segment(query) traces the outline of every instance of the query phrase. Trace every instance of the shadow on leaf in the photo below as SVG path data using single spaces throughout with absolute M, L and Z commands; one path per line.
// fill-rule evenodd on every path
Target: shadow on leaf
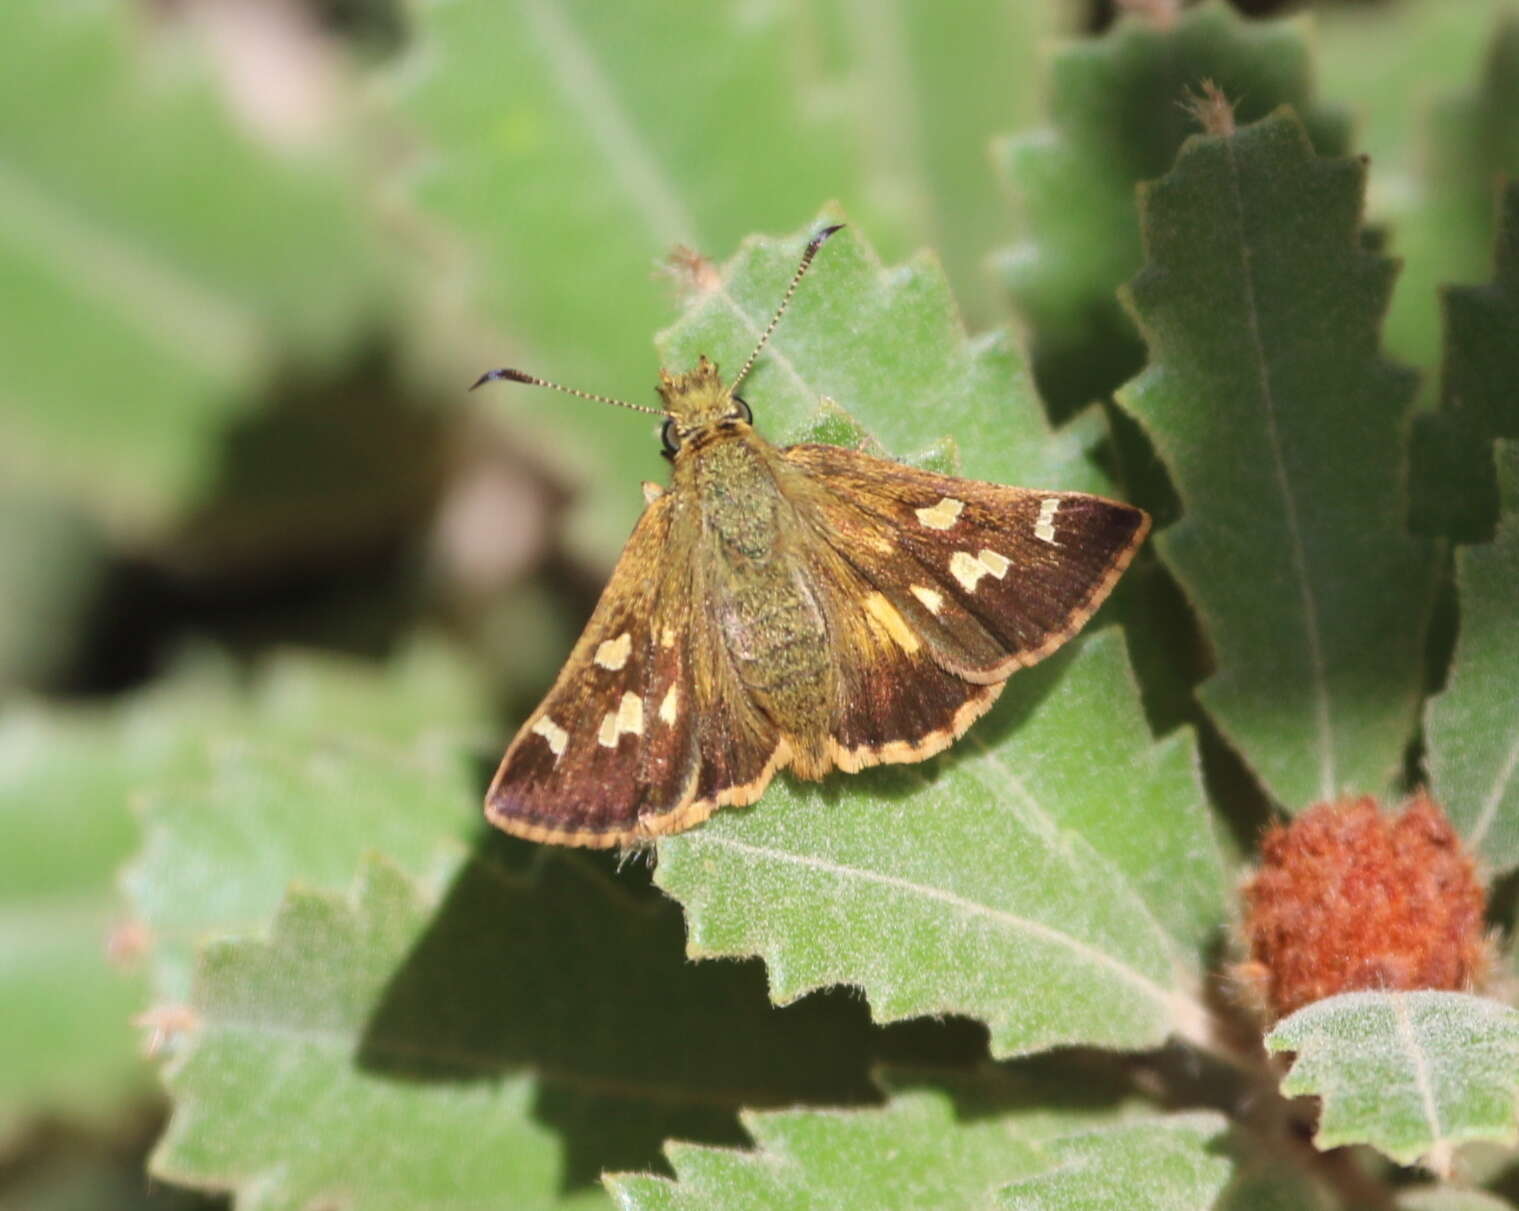
M 663 1169 L 660 1147 L 669 1138 L 738 1146 L 746 1142 L 735 1113 L 741 1108 L 878 1104 L 882 1096 L 869 1074 L 877 1062 L 964 1068 L 985 1058 L 985 1032 L 968 1021 L 913 1022 L 885 1028 L 872 1026 L 863 999 L 844 989 L 815 994 L 783 1008 L 770 1004 L 760 962 L 689 962 L 680 910 L 648 887 L 648 870 L 636 862 L 616 871 L 613 857 L 543 849 L 493 834 L 482 839 L 450 887 L 429 926 L 390 980 L 364 1032 L 358 1063 L 368 1071 L 415 1082 L 478 1082 L 526 1070 L 538 1077 L 534 1114 L 563 1140 L 565 1190 L 592 1184 L 603 1170 Z

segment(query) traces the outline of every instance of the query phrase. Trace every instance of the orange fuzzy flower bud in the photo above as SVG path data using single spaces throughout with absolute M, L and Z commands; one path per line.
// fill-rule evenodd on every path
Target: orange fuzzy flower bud
M 1315 1000 L 1346 991 L 1372 989 L 1468 989 L 1482 982 L 1489 962 L 1483 927 L 1485 894 L 1472 862 L 1440 807 L 1421 792 L 1395 817 L 1383 814 L 1370 796 L 1316 805 L 1287 825 L 1274 825 L 1262 839 L 1260 867 L 1242 890 L 1246 909 L 1244 929 L 1250 960 L 1235 973 L 1258 991 L 1273 1017 L 1284 1016 Z

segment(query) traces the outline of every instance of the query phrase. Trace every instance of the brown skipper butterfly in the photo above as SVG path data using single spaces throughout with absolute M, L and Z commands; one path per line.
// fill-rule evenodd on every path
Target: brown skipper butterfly
M 704 356 L 690 372 L 659 377 L 664 415 L 663 444 L 673 467 L 671 486 L 645 485 L 645 508 L 581 637 L 553 687 L 508 748 L 486 796 L 486 816 L 505 831 L 536 841 L 600 847 L 634 844 L 692 827 L 722 806 L 752 803 L 781 768 L 807 780 L 879 764 L 923 761 L 945 749 L 994 703 L 1010 674 L 1051 654 L 1080 629 L 1108 594 L 1146 536 L 1150 518 L 1138 508 L 1086 494 L 1028 490 L 931 473 L 842 447 L 811 444 L 775 448 L 755 430 L 750 406 L 734 392 L 754 364 L 832 225 L 815 235 L 758 345 L 729 385 Z M 475 385 L 501 379 L 569 390 L 517 370 L 500 369 L 483 374 Z M 570 390 L 571 395 L 637 408 L 606 397 Z

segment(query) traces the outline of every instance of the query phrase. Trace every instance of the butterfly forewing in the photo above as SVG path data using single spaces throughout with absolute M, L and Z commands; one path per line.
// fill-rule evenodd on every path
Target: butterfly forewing
M 687 664 L 689 585 L 682 580 L 682 562 L 669 560 L 673 510 L 668 497 L 660 497 L 646 509 L 577 645 L 548 696 L 523 726 L 502 760 L 487 796 L 487 813 L 494 823 L 521 837 L 564 844 L 608 846 L 630 839 L 641 815 L 666 811 L 691 797 L 697 774 L 697 717 Z
M 1149 525 L 1147 514 L 1130 506 L 1081 493 L 1042 492 L 950 477 L 899 465 L 840 447 L 802 444 L 779 452 L 787 465 L 803 473 L 789 491 L 820 540 L 829 543 L 882 596 L 942 668 L 980 684 L 996 682 L 1051 653 L 1080 629 L 1108 594 L 1142 542 Z

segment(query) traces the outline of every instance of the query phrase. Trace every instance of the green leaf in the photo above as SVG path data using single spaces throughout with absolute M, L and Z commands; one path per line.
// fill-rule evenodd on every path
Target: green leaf
M 1227 137 L 1197 137 L 1184 147 L 1173 173 L 1142 191 L 1148 263 L 1130 287 L 1130 303 L 1151 348 L 1151 364 L 1118 398 L 1141 423 L 1173 476 L 1186 516 L 1158 537 L 1157 548 L 1196 609 L 1215 654 L 1217 673 L 1200 689 L 1199 700 L 1272 795 L 1291 811 L 1350 789 L 1380 792 L 1399 769 L 1418 711 L 1432 566 L 1430 548 L 1404 534 L 1403 436 L 1412 390 L 1411 376 L 1379 355 L 1375 338 L 1394 266 L 1360 246 L 1361 165 L 1351 160 L 1316 158 L 1298 122 L 1284 112 Z
M 1519 19 L 1507 12 L 1499 19 L 1481 69 L 1481 80 L 1472 92 L 1441 97 L 1428 113 L 1417 174 L 1403 213 L 1395 215 L 1395 247 L 1405 266 L 1385 324 L 1385 340 L 1390 351 L 1418 366 L 1433 369 L 1440 360 L 1440 288 L 1447 283 L 1476 281 L 1486 271 L 1496 225 L 1493 201 L 1495 184 L 1501 175 L 1519 173 Z M 1474 24 L 1474 13 L 1466 12 L 1467 24 Z
M 650 273 L 677 244 L 720 257 L 751 231 L 790 230 L 835 197 L 894 253 L 928 242 L 943 247 L 970 295 L 984 294 L 972 275 L 998 223 L 997 198 L 984 170 L 984 145 L 991 132 L 1028 108 L 1037 76 L 1032 60 L 1062 11 L 1050 1 L 997 8 L 962 0 L 948 6 L 871 9 L 838 0 L 807 6 L 723 6 L 676 0 L 614 8 L 585 2 L 454 0 L 421 8 L 422 62 L 411 64 L 403 107 L 433 153 L 414 190 L 418 205 L 464 246 L 446 278 L 508 338 L 491 346 L 476 336 L 472 356 L 504 360 L 573 386 L 649 403 L 656 369 L 646 334 L 670 315 L 678 292 L 699 291 L 709 267 Z M 609 562 L 638 512 L 637 482 L 661 470 L 650 426 L 585 405 L 503 390 L 515 422 L 583 488 L 570 536 L 576 546 Z M 511 71 L 502 73 L 502 47 L 511 47 Z M 835 343 L 862 335 L 838 330 Z
M 1323 1104 L 1315 1142 L 1322 1150 L 1357 1143 L 1369 1144 L 1401 1164 L 1421 1163 L 1441 1174 L 1449 1173 L 1454 1148 L 1475 1139 L 1512 1145 L 1519 1137 L 1519 1011 L 1495 1001 L 1458 992 L 1352 992 L 1314 1003 L 1283 1020 L 1265 1040 L 1271 1050 L 1297 1052 L 1291 1071 L 1280 1087 L 1287 1096 L 1317 1095 Z
M 1134 1049 L 1157 1046 L 1173 1033 L 1197 1035 L 1202 951 L 1224 916 L 1225 879 L 1199 788 L 1192 739 L 1181 732 L 1157 744 L 1148 734 L 1119 635 L 1107 632 L 1016 677 L 996 710 L 945 757 L 923 766 L 887 768 L 813 788 L 777 782 L 755 808 L 721 812 L 700 829 L 660 841 L 656 882 L 686 907 L 692 956 L 764 956 L 773 998 L 783 1004 L 821 986 L 845 982 L 862 986 L 878 1022 L 946 1012 L 969 1015 L 989 1024 L 993 1054 L 1005 1056 L 1071 1043 Z
M 1021 1104 L 1015 1096 L 980 1096 L 973 1104 L 942 1090 L 924 1088 L 898 1093 L 884 1109 L 840 1112 L 786 1111 L 742 1116 L 757 1150 L 749 1152 L 671 1144 L 666 1150 L 677 1176 L 675 1181 L 644 1175 L 614 1175 L 606 1182 L 621 1206 L 632 1211 L 700 1211 L 704 1209 L 873 1207 L 886 1211 L 896 1208 L 1071 1208 L 1209 1208 L 1230 1174 L 1230 1162 L 1213 1148 L 1222 1132 L 1222 1120 L 1211 1113 L 1113 1122 L 1110 1114 L 1074 1109 L 1061 1110 L 1048 1089 Z
M 113 878 L 132 845 L 133 828 L 124 803 L 133 782 L 117 729 L 96 713 L 49 711 L 16 702 L 0 713 L 0 956 L 0 1135 L 25 1113 L 103 1120 L 145 1089 L 146 1076 L 128 1020 L 141 1004 L 141 980 L 113 967 L 107 956 L 107 940 L 119 917 Z
M 478 772 L 459 739 L 478 730 L 483 715 L 478 688 L 442 648 L 417 648 L 385 675 L 338 659 L 288 658 L 270 665 L 246 701 L 225 700 L 213 706 L 169 703 L 164 713 L 141 724 L 177 732 L 178 751 L 172 766 L 162 769 L 141 801 L 143 846 L 122 881 L 140 918 L 151 931 L 154 992 L 159 1002 L 180 1003 L 188 996 L 194 949 L 208 936 L 256 929 L 270 918 L 291 880 L 336 890 L 348 886 L 361 853 L 382 852 L 420 878 L 453 868 L 479 819 Z
M 961 449 L 960 475 L 1027 486 L 1113 492 L 1111 484 L 1084 454 L 1097 437 L 1100 417 L 1072 424 L 1053 437 L 1015 347 L 1003 332 L 968 339 L 943 274 L 932 257 L 920 256 L 904 266 L 885 268 L 860 232 L 851 226 L 828 240 L 766 350 L 745 381 L 743 393 L 755 412 L 757 425 L 775 440 L 814 436 L 819 400 L 831 400 L 893 454 L 923 450 L 948 434 Z M 720 282 L 694 299 L 681 319 L 657 338 L 663 362 L 686 366 L 704 352 L 733 374 L 744 362 L 783 293 L 808 239 L 826 221 L 839 221 L 831 211 L 786 239 L 751 237 L 721 270 Z
M 1218 1145 L 1223 1132 L 1222 1118 L 1206 1112 L 1057 1139 L 1046 1145 L 1048 1159 L 1055 1162 L 1049 1172 L 1020 1180 L 1000 1192 L 995 1205 L 1010 1211 L 1129 1211 L 1209 1211 L 1230 1177 L 1231 1164 Z
M 1373 10 L 1344 5 L 1317 5 L 1313 12 L 1313 52 L 1323 97 L 1352 115 L 1357 150 L 1369 158 L 1368 206 L 1373 224 L 1389 220 L 1397 227 L 1400 217 L 1420 205 L 1419 160 L 1426 150 L 1419 130 L 1435 97 L 1466 86 L 1478 69 L 1496 17 L 1504 10 L 1507 0 L 1456 0 L 1450 3 L 1383 6 Z
M 899 222 L 914 245 L 930 247 L 940 256 L 973 328 L 1001 318 L 994 283 L 985 271 L 986 251 L 1006 234 L 1005 204 L 987 168 L 987 143 L 995 132 L 1032 123 L 1041 104 L 1048 43 L 1077 26 L 1082 16 L 1059 0 L 1035 0 L 1009 5 L 988 5 L 979 0 L 941 0 L 933 4 L 860 5 L 852 0 L 829 0 L 795 11 L 797 40 L 831 35 L 822 84 L 846 105 L 861 163 L 859 185 L 850 190 L 835 165 L 825 191 L 862 215 L 880 208 Z
M 1249 22 L 1224 5 L 1210 2 L 1163 21 L 1137 12 L 1123 17 L 1102 37 L 1064 45 L 1052 60 L 1048 125 L 998 142 L 993 150 L 997 171 L 1023 211 L 1023 241 L 998 256 L 999 275 L 1030 325 L 1035 371 L 1054 415 L 1062 418 L 1094 398 L 1108 394 L 1144 364 L 1144 347 L 1116 292 L 1143 264 L 1135 185 L 1167 171 L 1184 139 L 1198 127 L 1182 103 L 1211 78 L 1238 107 L 1241 121 L 1251 121 L 1289 103 L 1303 115 L 1316 146 L 1325 153 L 1343 152 L 1348 138 L 1344 118 L 1315 104 L 1307 27 L 1303 21 Z
M 1513 690 L 1519 679 L 1519 632 L 1514 625 L 1515 588 L 1519 583 L 1519 444 L 1503 441 L 1497 447 L 1506 512 L 1495 537 L 1488 545 L 1461 548 L 1456 555 L 1456 574 L 1461 614 L 1458 644 L 1445 691 L 1430 702 L 1426 714 L 1428 761 L 1433 791 L 1466 842 L 1493 870 L 1503 871 L 1519 863 L 1519 703 Z
M 675 906 L 610 884 L 582 854 L 540 849 L 495 836 L 450 870 L 415 886 L 387 861 L 369 859 L 350 898 L 292 889 L 263 940 L 215 941 L 204 952 L 192 1005 L 198 1021 L 165 1075 L 176 1110 L 151 1165 L 160 1178 L 236 1193 L 238 1207 L 298 1208 L 340 1199 L 371 1209 L 449 1205 L 524 1208 L 605 1203 L 593 1184 L 601 1168 L 654 1165 L 661 1141 L 672 1135 L 736 1143 L 738 1107 L 872 1100 L 866 1071 L 881 1038 L 865 1029 L 860 1005 L 835 996 L 778 1011 L 767 1004 L 757 964 L 689 964 L 681 953 L 681 922 Z
M 16 0 L 0 9 L 0 39 L 9 51 L 0 89 L 0 316 L 7 338 L 5 393 L 0 398 L 0 475 L 81 499 L 119 535 L 138 540 L 159 534 L 202 489 L 221 426 L 253 397 L 270 362 L 319 363 L 345 351 L 377 314 L 385 260 L 364 223 L 354 221 L 342 156 L 327 150 L 286 159 L 254 145 L 224 114 L 206 85 L 169 80 L 168 47 L 144 46 L 130 10 L 97 0 L 60 5 L 44 0 Z
M 1494 437 L 1519 438 L 1519 408 L 1511 385 L 1519 378 L 1519 182 L 1510 182 L 1499 195 L 1502 214 L 1496 249 L 1494 281 L 1482 287 L 1448 287 L 1444 292 L 1445 350 L 1439 411 L 1416 416 L 1410 478 L 1414 496 L 1412 511 L 1415 526 L 1425 532 L 1446 535 L 1458 542 L 1480 542 L 1490 536 L 1498 510 L 1498 488 L 1494 478 L 1491 445 Z
M 445 1181 L 457 1202 L 522 1207 L 553 1205 L 560 1161 L 549 1132 L 530 1120 L 531 1080 L 521 1074 L 426 1088 L 368 1073 L 362 1060 L 366 1023 L 395 968 L 425 929 L 428 906 L 392 867 L 377 864 L 368 869 L 351 906 L 311 893 L 294 893 L 273 923 L 269 943 L 217 943 L 207 950 L 194 1004 L 200 1020 L 164 1077 L 176 1111 L 149 1165 L 162 1180 L 233 1191 L 244 1208 L 300 1208 L 342 1197 L 373 1208 L 409 1208 L 433 1203 Z M 394 1133 L 405 1123 L 406 1147 L 397 1147 Z

